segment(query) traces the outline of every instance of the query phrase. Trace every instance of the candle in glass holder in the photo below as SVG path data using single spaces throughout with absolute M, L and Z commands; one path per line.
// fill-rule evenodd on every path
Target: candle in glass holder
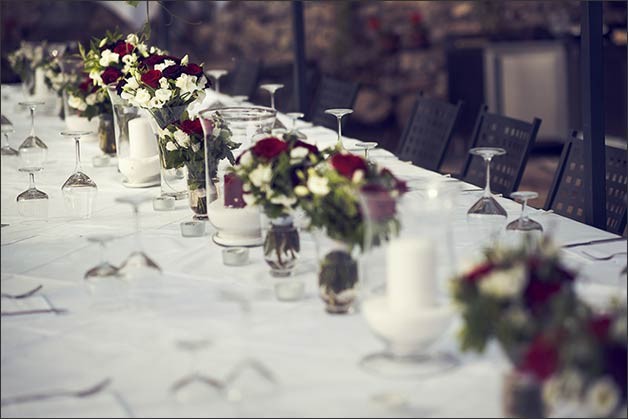
M 242 208 L 246 205 L 243 198 L 243 183 L 241 179 L 234 173 L 229 173 L 224 176 L 224 206 L 228 207 L 237 208 Z
M 390 241 L 387 253 L 387 296 L 390 309 L 396 312 L 416 312 L 422 309 L 436 306 L 437 285 L 435 261 L 436 257 L 434 246 L 429 240 L 413 238 L 399 238 Z
M 149 120 L 143 117 L 133 119 L 128 122 L 128 129 L 130 148 L 130 157 L 134 159 L 139 159 L 153 156 L 158 154 L 157 142 L 154 134 L 151 128 Z

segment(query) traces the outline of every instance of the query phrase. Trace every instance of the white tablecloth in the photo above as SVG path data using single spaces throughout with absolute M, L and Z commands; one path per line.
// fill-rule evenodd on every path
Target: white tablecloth
M 139 284 L 129 291 L 132 299 L 94 300 L 83 286 L 82 275 L 99 261 L 98 248 L 84 240 L 88 234 L 107 233 L 120 237 L 109 245 L 107 259 L 118 265 L 134 247 L 131 208 L 113 201 L 116 197 L 141 193 L 157 197 L 159 187 L 142 190 L 124 188 L 115 167 L 93 168 L 90 159 L 100 153 L 96 142 L 82 143 L 83 169 L 99 185 L 94 214 L 89 220 L 72 220 L 65 213 L 60 186 L 74 168 L 73 142 L 58 135 L 65 125 L 59 119 L 37 115 L 37 134 L 50 146 L 45 171 L 37 176 L 37 186 L 51 196 L 49 221 L 30 221 L 18 216 L 15 198 L 28 184 L 27 175 L 16 171 L 19 159 L 2 157 L 2 222 L 10 225 L 1 228 L 1 291 L 15 294 L 41 284 L 44 288 L 25 306 L 40 307 L 49 305 L 68 310 L 66 314 L 47 314 L 1 318 L 1 395 L 3 400 L 17 395 L 63 389 L 81 389 L 109 377 L 112 381 L 107 390 L 88 398 L 60 398 L 2 407 L 2 416 L 352 416 L 458 416 L 495 417 L 501 415 L 500 383 L 508 365 L 494 345 L 484 355 L 458 354 L 461 366 L 436 376 L 419 379 L 391 379 L 373 375 L 358 366 L 364 356 L 382 349 L 382 343 L 371 333 L 361 315 L 332 316 L 325 313 L 317 292 L 313 242 L 307 233 L 302 233 L 302 258 L 296 274 L 307 282 L 306 298 L 294 303 L 279 302 L 274 297 L 271 279 L 260 248 L 252 249 L 250 264 L 237 268 L 222 265 L 220 248 L 208 237 L 182 238 L 178 224 L 193 216 L 186 201 L 178 201 L 175 212 L 155 212 L 148 203 L 142 207 L 142 238 L 145 249 L 165 270 L 160 282 L 147 287 Z M 274 373 L 279 384 L 275 387 L 260 382 L 253 372 L 245 382 L 242 402 L 230 401 L 209 387 L 201 387 L 193 399 L 183 403 L 169 392 L 173 382 L 195 368 L 220 380 L 240 361 L 250 358 L 260 361 Z M 604 302 L 609 295 L 625 296 L 625 283 L 620 285 L 619 272 L 626 262 L 625 256 L 595 263 L 576 248 L 565 255 L 581 271 L 578 288 L 593 302 Z M 614 237 L 608 233 L 555 215 L 538 212 L 533 217 L 553 230 L 561 243 Z M 2 113 L 14 123 L 16 131 L 9 138 L 16 149 L 29 130 L 28 114 L 16 108 L 20 90 L 3 87 Z M 459 256 L 478 249 L 466 227 L 466 210 L 477 198 L 479 193 L 464 193 L 459 199 L 453 226 Z M 385 150 L 376 150 L 377 161 L 405 179 L 420 179 L 439 175 L 400 161 Z M 336 132 L 319 127 L 304 129 L 319 145 L 334 144 Z M 177 341 L 209 339 L 208 347 L 193 353 L 179 348 Z M 380 395 L 401 394 L 408 403 L 392 406 L 376 401 Z M 456 351 L 455 324 L 437 346 Z M 518 216 L 520 205 L 500 197 L 512 220 Z M 3 298 L 2 311 L 10 311 L 16 304 Z M 238 299 L 247 299 L 251 312 L 243 311 Z

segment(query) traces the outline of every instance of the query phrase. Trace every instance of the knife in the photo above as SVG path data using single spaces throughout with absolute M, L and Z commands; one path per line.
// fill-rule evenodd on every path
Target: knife
M 612 242 L 621 241 L 625 241 L 628 239 L 624 238 L 607 238 L 609 239 L 604 239 L 594 240 L 583 242 L 572 243 L 562 246 L 562 248 L 570 248 L 587 245 L 591 245 L 595 244 Z

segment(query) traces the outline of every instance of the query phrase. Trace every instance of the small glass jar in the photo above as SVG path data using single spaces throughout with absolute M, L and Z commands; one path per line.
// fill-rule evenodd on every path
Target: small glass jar
M 300 250 L 300 239 L 298 230 L 294 225 L 292 217 L 287 216 L 270 219 L 270 227 L 266 235 L 263 248 L 265 260 L 271 268 L 271 275 L 277 277 L 286 277 L 291 275 L 293 269 L 296 265 Z

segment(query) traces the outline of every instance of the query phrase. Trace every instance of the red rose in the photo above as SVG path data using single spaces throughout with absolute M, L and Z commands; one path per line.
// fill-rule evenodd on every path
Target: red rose
M 123 42 L 124 41 L 118 41 L 118 42 L 115 47 L 114 46 L 113 52 L 119 54 L 120 59 L 121 58 L 128 54 L 129 54 L 133 51 L 135 47 L 132 44 Z
M 490 262 L 485 262 L 472 270 L 472 271 L 465 275 L 464 280 L 472 283 L 476 283 L 486 275 L 494 269 L 495 265 Z
M 154 65 L 159 64 L 164 62 L 167 56 L 156 54 L 149 56 L 143 60 L 143 64 L 150 68 L 154 67 Z
M 538 309 L 545 305 L 553 296 L 561 290 L 562 284 L 558 282 L 552 282 L 537 280 L 531 277 L 524 294 L 525 299 L 527 306 L 534 310 Z
M 164 77 L 165 77 L 169 79 L 175 79 L 179 77 L 182 73 L 183 71 L 183 67 L 179 65 L 175 64 L 174 64 L 163 69 L 162 73 Z
M 203 131 L 200 119 L 193 120 L 185 120 L 180 122 L 179 127 L 184 133 L 189 134 L 203 135 Z
M 203 74 L 203 70 L 202 67 L 196 64 L 192 63 L 191 63 L 184 67 L 183 68 L 183 72 L 189 75 L 199 76 Z
M 243 183 L 241 179 L 234 173 L 229 173 L 224 176 L 224 207 L 242 208 L 246 206 L 246 204 L 243 198 Z
M 361 189 L 362 195 L 362 201 L 365 206 L 366 212 L 366 216 L 375 222 L 382 222 L 390 219 L 395 215 L 396 209 L 396 201 L 390 194 L 389 190 L 382 186 L 377 184 L 364 185 Z
M 149 86 L 154 89 L 157 89 L 159 86 L 159 80 L 162 76 L 162 72 L 158 70 L 150 70 L 141 75 L 141 81 L 145 84 Z
M 257 142 L 252 148 L 252 152 L 255 156 L 267 159 L 272 159 L 276 157 L 282 153 L 288 151 L 288 144 L 285 142 L 275 137 L 268 137 Z
M 313 145 L 307 143 L 300 140 L 296 140 L 294 144 L 294 148 L 299 147 L 305 148 L 311 153 L 315 153 L 316 155 L 319 151 L 317 147 Z
M 101 77 L 103 81 L 103 83 L 108 84 L 114 83 L 118 81 L 118 80 L 122 75 L 121 71 L 114 67 L 107 67 L 104 72 L 103 72 Z
M 608 334 L 613 318 L 607 315 L 598 315 L 589 321 L 589 325 L 588 326 L 591 333 L 599 340 L 605 340 Z
M 548 339 L 541 336 L 538 336 L 527 349 L 524 354 L 522 359 L 521 364 L 518 368 L 520 371 L 530 373 L 534 375 L 540 380 L 544 380 L 551 376 L 556 370 L 558 363 L 558 353 L 556 347 Z
M 93 92 L 95 90 L 94 87 L 95 87 L 94 83 L 92 79 L 88 77 L 86 77 L 78 86 L 80 90 L 86 94 Z
M 354 173 L 358 170 L 363 170 L 365 173 L 367 169 L 367 164 L 365 160 L 361 157 L 355 155 L 349 154 L 342 154 L 338 153 L 331 157 L 331 161 L 332 167 L 345 177 L 352 180 Z

